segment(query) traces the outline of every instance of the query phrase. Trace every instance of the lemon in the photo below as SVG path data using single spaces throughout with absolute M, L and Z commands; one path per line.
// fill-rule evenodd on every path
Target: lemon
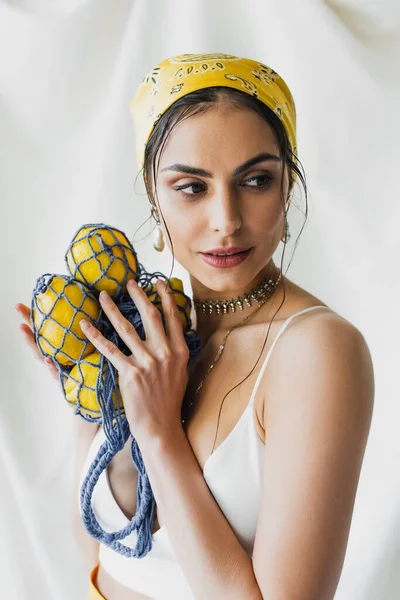
M 94 417 L 101 417 L 102 415 L 97 398 L 96 389 L 96 385 L 99 374 L 101 353 L 96 350 L 81 361 L 72 368 L 64 384 L 64 391 L 67 401 L 72 405 L 78 406 L 78 398 L 81 413 Z M 114 407 L 117 411 L 118 402 L 115 390 L 112 395 L 112 399 Z M 122 414 L 124 412 L 122 398 L 120 394 L 119 406 Z M 116 379 L 118 383 L 118 373 Z
M 61 365 L 72 365 L 78 360 L 93 352 L 94 348 L 93 344 L 89 341 L 80 328 L 80 321 L 84 318 L 95 323 L 96 327 L 100 328 L 96 322 L 100 314 L 101 308 L 96 298 L 85 285 L 73 280 L 69 276 L 57 275 L 44 275 L 38 279 L 33 295 L 31 314 L 31 321 L 37 344 L 44 355 L 53 357 Z
M 80 229 L 73 239 L 65 256 L 65 260 L 69 271 L 75 279 L 95 288 L 99 292 L 105 289 L 112 298 L 118 291 L 126 292 L 126 282 L 130 279 L 135 279 L 138 266 L 134 249 L 123 232 L 102 224 L 84 226 Z
M 176 304 L 177 302 L 178 307 L 182 307 L 184 309 L 179 311 L 180 316 L 183 328 L 185 329 L 189 327 L 191 322 L 190 313 L 191 315 L 191 302 L 189 297 L 184 294 L 183 282 L 179 278 L 171 277 L 170 282 L 171 288 L 174 290 L 180 290 L 176 293 L 174 293 Z
M 183 328 L 186 329 L 189 327 L 191 320 L 190 321 L 191 304 L 190 299 L 184 293 L 183 283 L 179 278 L 171 277 L 170 280 L 170 286 L 174 293 L 176 304 L 181 308 L 179 311 L 179 315 Z M 154 285 L 151 283 L 143 289 L 148 296 L 149 300 L 158 308 L 162 311 L 162 301 L 156 290 Z

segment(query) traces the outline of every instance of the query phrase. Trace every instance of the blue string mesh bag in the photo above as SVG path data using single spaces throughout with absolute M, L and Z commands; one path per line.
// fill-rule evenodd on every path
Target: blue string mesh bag
M 109 293 L 122 315 L 133 324 L 140 338 L 145 341 L 145 331 L 140 314 L 126 288 L 127 280 L 134 278 L 152 303 L 159 309 L 165 327 L 162 303 L 155 286 L 157 278 L 166 281 L 173 291 L 180 316 L 185 340 L 189 350 L 189 361 L 197 355 L 201 348 L 201 340 L 192 326 L 190 315 L 191 300 L 184 292 L 182 282 L 177 278 L 168 279 L 162 272 L 149 273 L 139 261 L 136 253 L 124 232 L 101 223 L 84 225 L 75 234 L 65 254 L 65 261 L 70 275 L 54 275 L 47 273 L 38 278 L 33 293 L 31 307 L 31 322 L 36 342 L 43 356 L 50 357 L 58 369 L 61 386 L 66 400 L 74 409 L 75 414 L 88 421 L 101 424 L 106 438 L 89 468 L 80 490 L 81 516 L 86 529 L 91 536 L 126 557 L 143 558 L 152 548 L 152 529 L 156 506 L 149 480 L 138 444 L 130 432 L 118 383 L 118 372 L 109 360 L 94 347 L 80 329 L 79 321 L 85 317 L 125 354 L 130 356 L 131 352 L 120 338 L 102 309 L 98 297 L 103 289 Z M 120 531 L 109 533 L 101 527 L 91 506 L 93 491 L 100 476 L 117 453 L 123 448 L 130 437 L 132 461 L 138 473 L 136 513 L 127 526 Z M 137 542 L 135 548 L 122 544 L 121 540 L 137 529 Z M 187 407 L 182 403 L 182 422 Z

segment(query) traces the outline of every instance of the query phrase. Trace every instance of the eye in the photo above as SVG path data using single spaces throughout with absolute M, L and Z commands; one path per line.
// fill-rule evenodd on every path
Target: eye
M 244 185 L 251 181 L 260 180 L 260 179 L 265 181 L 260 185 L 249 185 L 249 187 L 252 187 L 262 189 L 266 187 L 273 181 L 273 177 L 266 173 L 265 174 L 254 176 L 246 180 L 245 179 Z
M 174 187 L 174 190 L 178 191 L 182 191 L 182 194 L 187 197 L 192 197 L 196 195 L 198 196 L 202 194 L 201 193 L 205 191 L 204 186 L 204 184 L 200 182 L 190 182 L 192 183 L 183 184 L 179 186 Z M 198 191 L 194 193 L 189 193 L 183 192 L 184 189 L 188 189 L 189 188 L 197 188 Z
M 202 182 L 195 181 L 177 186 L 172 189 L 177 191 L 181 191 L 184 196 L 188 198 L 191 198 L 195 196 L 201 196 L 206 190 L 206 185 Z M 269 174 L 265 173 L 260 175 L 254 176 L 244 181 L 241 185 L 245 185 L 247 187 L 251 187 L 255 189 L 262 190 L 270 185 L 274 178 Z M 263 182 L 259 185 L 248 185 L 248 182 L 258 181 L 260 180 Z M 182 191 L 191 188 L 195 189 L 194 193 L 189 193 Z

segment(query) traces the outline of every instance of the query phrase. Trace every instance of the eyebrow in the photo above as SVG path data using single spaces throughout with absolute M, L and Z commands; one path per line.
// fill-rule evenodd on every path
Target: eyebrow
M 281 162 L 281 158 L 272 154 L 263 152 L 251 158 L 241 165 L 234 170 L 233 175 L 237 175 L 240 174 L 252 166 L 260 162 L 266 161 L 268 160 L 277 162 Z M 163 168 L 160 172 L 168 171 L 172 171 L 181 172 L 193 175 L 197 175 L 205 177 L 213 177 L 212 173 L 203 169 L 190 166 L 183 164 L 177 163 Z

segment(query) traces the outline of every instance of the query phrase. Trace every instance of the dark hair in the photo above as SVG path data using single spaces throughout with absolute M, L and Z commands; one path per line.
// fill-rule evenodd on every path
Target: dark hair
M 246 108 L 254 111 L 262 117 L 270 126 L 275 134 L 280 153 L 280 157 L 287 166 L 289 171 L 289 194 L 294 186 L 292 177 L 295 172 L 303 187 L 306 201 L 305 220 L 296 241 L 295 248 L 306 221 L 308 212 L 307 191 L 304 170 L 298 158 L 290 144 L 286 131 L 280 118 L 267 106 L 257 98 L 245 92 L 233 88 L 221 86 L 215 86 L 194 91 L 180 98 L 166 110 L 157 121 L 145 147 L 143 173 L 148 197 L 152 207 L 156 208 L 156 204 L 154 199 L 157 195 L 156 174 L 158 170 L 161 154 L 171 132 L 177 124 L 190 116 L 204 112 L 213 105 L 219 102 L 226 102 L 234 108 Z M 219 415 L 226 396 L 250 376 L 257 364 L 265 346 L 273 318 L 269 326 L 262 350 L 254 366 L 245 378 L 231 389 L 224 397 L 221 404 Z M 283 187 L 284 169 L 281 169 L 281 201 L 285 216 L 285 224 L 287 232 L 287 212 L 285 208 L 286 198 L 283 197 Z M 286 238 L 285 240 L 281 260 L 282 283 L 284 292 L 282 303 L 273 317 L 277 314 L 285 299 L 285 289 L 282 263 L 286 247 Z M 163 218 L 172 249 L 173 260 L 170 278 L 173 270 L 174 260 L 173 245 L 169 231 Z M 214 440 L 214 446 L 217 435 L 219 420 L 218 416 L 217 428 Z

